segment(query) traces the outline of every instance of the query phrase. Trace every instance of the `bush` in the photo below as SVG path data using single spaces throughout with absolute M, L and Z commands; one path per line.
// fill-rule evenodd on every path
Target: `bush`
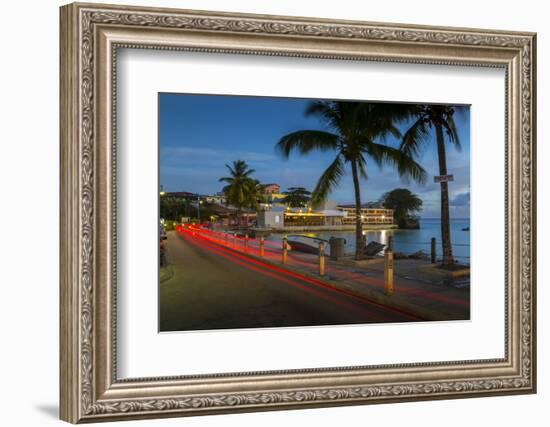
M 178 223 L 177 221 L 169 220 L 165 220 L 164 225 L 164 227 L 166 231 L 170 231 L 174 230 L 176 225 L 178 225 Z

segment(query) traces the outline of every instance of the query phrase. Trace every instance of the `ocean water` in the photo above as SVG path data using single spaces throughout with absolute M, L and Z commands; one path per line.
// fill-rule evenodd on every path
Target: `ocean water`
M 439 219 L 420 219 L 420 229 L 414 230 L 387 230 L 365 231 L 367 242 L 376 241 L 386 245 L 389 236 L 393 236 L 394 246 L 394 251 L 410 254 L 422 250 L 428 254 L 430 253 L 430 244 L 432 236 L 436 238 L 436 253 L 438 257 L 442 254 L 441 244 L 441 223 Z M 453 256 L 461 263 L 470 263 L 470 231 L 465 231 L 462 229 L 470 227 L 470 219 L 451 219 L 451 239 L 453 247 Z M 328 240 L 332 237 L 338 237 L 346 239 L 345 252 L 351 254 L 355 252 L 355 232 L 351 230 L 349 231 L 330 231 L 295 233 L 313 237 L 317 237 Z M 284 235 L 278 234 L 273 234 L 266 239 L 276 241 L 280 241 Z

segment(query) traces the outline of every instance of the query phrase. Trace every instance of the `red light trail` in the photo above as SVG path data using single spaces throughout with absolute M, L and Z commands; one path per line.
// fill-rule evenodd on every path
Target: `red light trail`
M 223 235 L 225 239 L 225 234 L 197 228 L 192 226 L 188 227 L 177 227 L 178 234 L 188 242 L 203 249 L 225 258 L 240 266 L 272 278 L 291 286 L 344 307 L 349 310 L 364 314 L 368 307 L 359 306 L 344 300 L 351 299 L 366 304 L 374 305 L 386 311 L 390 311 L 411 320 L 417 321 L 424 320 L 419 317 L 395 308 L 386 306 L 365 298 L 334 288 L 319 280 L 260 261 L 225 247 L 229 243 L 213 236 Z M 375 321 L 384 321 L 382 317 L 377 318 L 369 311 L 370 318 Z
M 248 238 L 248 248 L 244 249 L 244 242 L 245 238 L 205 229 L 192 225 L 186 225 L 178 228 L 184 230 L 188 229 L 215 243 L 223 246 L 232 247 L 236 250 L 242 250 L 246 253 L 259 255 L 259 240 L 254 238 Z M 400 281 L 396 280 L 394 285 L 397 291 L 404 295 L 424 297 L 431 300 L 463 307 L 470 307 L 469 301 L 424 290 L 412 289 L 400 285 Z M 326 270 L 327 274 L 336 277 L 341 277 L 348 280 L 367 284 L 380 290 L 383 290 L 385 286 L 383 279 L 367 276 L 365 274 L 342 269 L 335 266 L 327 265 Z M 268 245 L 272 248 L 264 248 L 264 257 L 269 260 L 276 261 L 280 259 L 281 255 L 281 245 L 276 242 L 268 241 L 264 241 L 264 245 Z M 301 259 L 290 252 L 288 256 L 289 262 L 293 265 L 303 267 L 315 272 L 316 265 Z M 232 243 L 235 238 L 236 244 Z

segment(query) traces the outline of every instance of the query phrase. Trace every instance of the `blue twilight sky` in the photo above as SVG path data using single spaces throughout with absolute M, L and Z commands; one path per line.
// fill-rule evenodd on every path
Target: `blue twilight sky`
M 229 175 L 225 165 L 239 159 L 245 160 L 256 171 L 253 177 L 264 183 L 278 183 L 283 191 L 292 186 L 302 186 L 312 191 L 318 178 L 335 157 L 335 153 L 314 153 L 303 156 L 293 152 L 288 160 L 283 159 L 275 150 L 275 145 L 282 136 L 293 131 L 308 129 L 328 129 L 315 117 L 305 117 L 304 112 L 309 99 L 175 94 L 161 93 L 159 100 L 160 183 L 166 191 L 185 191 L 211 195 L 221 190 L 223 183 L 218 182 L 219 177 Z M 426 218 L 439 218 L 439 184 L 433 183 L 433 175 L 439 175 L 435 139 L 426 144 L 418 160 L 430 176 L 425 184 L 409 183 L 402 181 L 391 167 L 380 168 L 367 159 L 368 180 L 361 180 L 361 194 L 363 202 L 378 200 L 382 194 L 395 188 L 408 188 L 424 200 L 422 216 Z M 454 181 L 449 184 L 452 218 L 469 218 L 470 192 L 470 116 L 468 107 L 464 114 L 454 114 L 462 148 L 461 152 L 447 144 L 447 172 L 454 175 Z M 330 195 L 329 199 L 341 203 L 352 203 L 354 199 L 350 167 L 340 184 Z M 386 143 L 397 147 L 399 141 L 389 138 Z M 402 124 L 403 131 L 408 124 Z

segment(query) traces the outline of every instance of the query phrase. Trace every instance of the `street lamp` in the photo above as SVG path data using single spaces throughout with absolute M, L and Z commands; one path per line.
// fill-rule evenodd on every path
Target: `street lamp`
M 200 225 L 200 205 L 201 203 L 199 194 L 198 193 L 196 194 L 197 198 L 197 210 L 198 222 Z

